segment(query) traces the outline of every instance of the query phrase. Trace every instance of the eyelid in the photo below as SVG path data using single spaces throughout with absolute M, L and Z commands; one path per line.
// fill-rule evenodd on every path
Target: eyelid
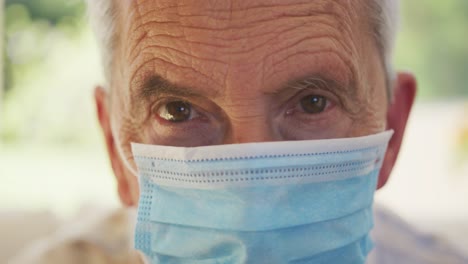
M 161 96 L 152 103 L 151 108 L 152 113 L 154 113 L 154 110 L 160 109 L 159 108 L 163 105 L 171 102 L 175 102 L 180 101 L 185 102 L 191 105 L 192 106 L 194 105 L 191 101 L 181 97 L 167 96 L 168 97 Z
M 348 98 L 354 98 L 353 87 L 348 84 L 343 83 L 337 80 L 321 76 L 312 76 L 293 83 L 289 87 L 304 90 L 323 91 L 329 94 L 331 94 L 337 99 L 336 102 L 337 103 L 344 107 L 344 102 Z
M 302 99 L 307 96 L 315 95 L 324 97 L 327 101 L 330 101 L 336 104 L 341 105 L 341 101 L 338 96 L 337 96 L 331 92 L 325 89 L 313 88 L 303 88 L 298 91 L 298 92 L 294 94 L 288 102 L 288 104 L 292 104 L 289 102 L 295 103 L 299 103 L 301 99 Z
M 159 118 L 175 126 L 179 126 L 198 118 L 205 118 L 207 112 L 201 107 L 186 98 L 170 96 L 169 96 L 165 98 L 161 98 L 154 102 L 150 109 L 151 109 L 151 116 L 157 115 L 158 117 Z M 158 114 L 159 109 L 165 105 L 171 102 L 178 102 L 176 101 L 181 101 L 186 103 L 190 105 L 191 107 L 191 116 L 196 115 L 185 121 L 181 122 L 174 122 L 166 119 L 162 117 Z
M 291 115 L 291 114 L 300 112 L 301 113 L 305 113 L 301 106 L 301 100 L 308 96 L 315 95 L 324 97 L 326 101 L 326 107 L 324 111 L 320 113 L 314 114 L 307 113 L 308 116 L 311 116 L 311 118 L 316 118 L 321 115 L 325 114 L 330 107 L 334 107 L 339 104 L 339 101 L 336 96 L 332 95 L 330 92 L 319 89 L 310 89 L 306 88 L 300 90 L 291 97 L 291 99 L 286 102 L 286 107 L 282 108 L 284 113 L 287 115 Z
M 329 89 L 320 88 L 314 88 L 308 87 L 303 90 L 309 91 L 309 93 L 303 96 L 314 95 L 322 96 L 329 101 L 330 101 L 338 105 L 343 106 L 341 98 L 335 93 Z
M 318 95 L 321 95 L 330 100 L 335 104 L 345 111 L 349 114 L 351 115 L 354 113 L 350 104 L 351 104 L 351 99 L 353 98 L 345 98 L 345 96 L 349 96 L 350 95 L 341 92 L 337 92 L 332 89 L 328 89 L 328 87 L 324 87 L 320 86 L 321 87 L 307 87 L 303 89 L 308 90 L 310 90 L 316 92 L 316 91 L 320 91 Z
M 188 104 L 190 107 L 190 115 L 187 120 L 178 121 L 172 120 L 171 119 L 171 118 L 175 118 L 167 111 L 167 104 L 172 102 L 170 102 L 166 103 L 160 104 L 158 108 L 157 107 L 157 112 L 158 116 L 165 120 L 170 121 L 168 122 L 179 123 L 189 121 L 193 119 L 198 116 L 198 111 L 194 110 L 192 106 L 189 104 Z M 164 114 L 164 115 L 161 113 L 162 111 Z M 178 102 L 180 101 L 175 101 Z

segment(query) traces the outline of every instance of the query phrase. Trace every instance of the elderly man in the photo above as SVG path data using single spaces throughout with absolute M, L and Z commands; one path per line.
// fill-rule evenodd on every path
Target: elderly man
M 415 78 L 409 73 L 395 72 L 392 67 L 392 54 L 398 15 L 398 0 L 291 0 L 217 1 L 169 0 L 135 1 L 89 0 L 89 11 L 102 49 L 107 85 L 95 90 L 97 110 L 122 203 L 128 207 L 138 207 L 133 246 L 147 263 L 362 263 L 366 262 L 413 263 L 419 259 L 441 261 L 421 254 L 412 256 L 402 249 L 393 252 L 378 242 L 386 240 L 380 231 L 374 247 L 369 235 L 373 225 L 371 210 L 374 190 L 385 186 L 397 158 L 416 90 Z M 375 225 L 380 229 L 403 233 L 385 214 L 380 214 Z M 86 243 L 73 246 L 87 252 Z M 399 238 L 417 245 L 408 235 Z
M 384 186 L 397 158 L 416 88 L 414 77 L 407 73 L 394 73 L 391 59 L 396 23 L 396 1 L 385 0 L 273 1 L 90 1 L 93 18 L 99 18 L 98 36 L 103 46 L 108 86 L 96 90 L 95 95 L 99 118 L 105 137 L 121 200 L 127 206 L 139 206 L 134 245 L 149 263 L 363 263 L 372 247 L 368 235 L 372 221 L 368 211 L 374 189 Z

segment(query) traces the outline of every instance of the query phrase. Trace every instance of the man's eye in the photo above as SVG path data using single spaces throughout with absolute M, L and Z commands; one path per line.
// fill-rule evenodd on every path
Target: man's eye
M 328 103 L 326 98 L 322 96 L 316 95 L 310 95 L 301 99 L 300 104 L 302 109 L 306 112 L 312 114 L 318 114 L 322 112 L 326 109 Z
M 173 122 L 181 122 L 186 121 L 192 118 L 192 107 L 188 102 L 180 101 L 171 101 L 173 102 L 169 102 L 162 105 L 158 108 L 157 113 L 160 117 L 168 121 Z

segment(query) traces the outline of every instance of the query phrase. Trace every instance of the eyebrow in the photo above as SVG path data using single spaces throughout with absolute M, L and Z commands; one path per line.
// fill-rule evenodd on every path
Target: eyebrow
M 303 90 L 306 89 L 314 89 L 325 90 L 334 93 L 338 93 L 344 95 L 349 98 L 353 99 L 357 99 L 357 87 L 355 81 L 351 81 L 350 84 L 344 84 L 332 79 L 323 76 L 321 75 L 314 74 L 310 75 L 307 75 L 303 77 L 288 82 L 286 88 L 291 89 Z
M 164 94 L 183 97 L 199 97 L 203 96 L 203 93 L 198 92 L 193 87 L 175 84 L 165 79 L 159 75 L 154 74 L 143 80 L 141 86 L 137 87 L 138 91 L 135 98 L 140 102 L 146 102 L 152 98 L 156 98 Z M 309 75 L 289 81 L 273 94 L 283 90 L 296 89 L 298 90 L 313 89 L 325 90 L 334 93 L 338 93 L 346 96 L 352 99 L 357 99 L 357 88 L 354 81 L 350 82 L 350 85 L 346 85 L 334 80 L 323 76 L 319 74 L 309 74 Z
M 187 97 L 192 96 L 200 96 L 200 93 L 196 92 L 192 87 L 184 86 L 175 84 L 165 79 L 159 75 L 151 75 L 151 76 L 143 80 L 141 86 L 138 87 L 137 98 L 139 100 L 145 101 L 151 98 L 157 97 L 163 94 L 170 94 L 170 95 Z

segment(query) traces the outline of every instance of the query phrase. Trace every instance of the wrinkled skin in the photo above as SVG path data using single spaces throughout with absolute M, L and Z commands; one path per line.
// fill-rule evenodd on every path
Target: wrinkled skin
M 373 134 L 392 128 L 395 132 L 391 141 L 379 179 L 379 189 L 387 181 L 398 154 L 406 123 L 414 98 L 416 87 L 414 77 L 407 73 L 399 73 L 393 88 L 393 99 L 387 96 L 386 77 L 382 59 L 361 1 L 327 0 L 318 1 L 280 0 L 230 1 L 157 0 L 153 1 L 118 1 L 117 41 L 109 93 L 98 87 L 95 94 L 99 119 L 104 132 L 112 166 L 117 178 L 120 197 L 125 205 L 137 205 L 139 193 L 130 146 L 130 142 L 179 146 L 196 146 L 253 142 L 354 137 Z M 172 102 L 185 102 L 184 109 L 191 108 L 186 120 L 178 122 L 167 120 L 167 105 Z M 305 110 L 302 98 L 318 96 L 323 104 L 319 111 L 311 113 Z

